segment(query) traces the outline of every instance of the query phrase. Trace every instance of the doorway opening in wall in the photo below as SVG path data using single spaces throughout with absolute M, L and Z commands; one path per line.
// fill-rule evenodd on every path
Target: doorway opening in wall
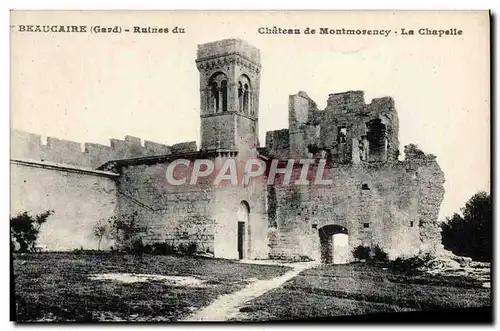
M 348 229 L 342 226 L 335 224 L 330 224 L 322 227 L 318 230 L 320 239 L 321 261 L 328 264 L 345 264 L 349 262 L 350 253 L 348 241 Z
M 239 206 L 237 216 L 237 245 L 238 257 L 241 261 L 241 259 L 246 259 L 248 252 L 248 246 L 249 221 L 250 207 L 247 201 L 242 201 Z

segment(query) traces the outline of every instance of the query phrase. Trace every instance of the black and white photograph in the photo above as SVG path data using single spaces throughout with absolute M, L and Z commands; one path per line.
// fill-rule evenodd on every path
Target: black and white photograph
M 490 11 L 486 10 L 452 11 L 268 11 L 14 10 L 10 12 L 10 215 L 11 321 L 19 323 L 50 323 L 317 322 L 492 322 L 492 272 L 493 239 L 491 187 Z

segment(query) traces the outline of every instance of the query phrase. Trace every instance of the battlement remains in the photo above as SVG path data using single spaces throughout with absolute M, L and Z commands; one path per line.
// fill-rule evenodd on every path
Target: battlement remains
M 107 161 L 151 156 L 166 155 L 173 153 L 193 152 L 197 150 L 196 142 L 186 142 L 177 144 L 170 146 L 145 140 L 143 145 L 141 138 L 130 136 L 126 136 L 124 140 L 114 139 L 110 139 L 110 145 L 105 145 L 93 143 L 83 143 L 51 137 L 47 137 L 46 144 L 42 143 L 42 136 L 38 134 L 17 130 L 11 130 L 11 159 L 27 159 L 39 161 L 44 161 L 61 164 L 66 164 L 95 169 Z

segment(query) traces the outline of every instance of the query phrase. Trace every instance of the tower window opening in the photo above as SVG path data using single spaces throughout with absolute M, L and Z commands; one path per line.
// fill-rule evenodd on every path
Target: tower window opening
M 369 228 L 369 223 L 363 223 L 363 228 Z
M 369 184 L 362 184 L 362 190 L 370 190 L 369 186 L 367 185 Z
M 241 112 L 243 111 L 243 86 L 241 82 L 238 82 L 238 111 Z
M 220 90 L 222 99 L 222 111 L 227 111 L 228 96 L 227 89 L 227 80 L 226 82 L 225 80 L 221 82 L 221 86 Z
M 212 99 L 212 103 L 211 107 L 215 113 L 219 111 L 219 91 L 216 82 L 212 82 L 211 87 Z
M 245 73 L 239 77 L 238 84 L 238 107 L 239 111 L 249 115 L 253 115 L 254 111 L 253 110 L 252 89 L 250 79 Z
M 337 139 L 338 143 L 346 143 L 347 141 L 347 128 L 344 126 L 338 128 L 338 137 Z
M 244 85 L 243 100 L 243 108 L 245 113 L 248 113 L 249 109 L 249 88 L 248 84 L 246 84 Z
M 227 111 L 228 103 L 228 89 L 227 76 L 222 72 L 218 72 L 210 77 L 209 81 L 210 95 L 208 104 L 208 108 L 215 113 L 223 111 Z

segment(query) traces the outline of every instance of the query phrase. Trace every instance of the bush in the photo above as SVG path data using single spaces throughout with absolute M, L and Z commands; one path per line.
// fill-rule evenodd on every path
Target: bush
M 48 217 L 54 213 L 54 212 L 50 210 L 37 215 L 32 216 L 27 212 L 21 213 L 10 219 L 11 247 L 15 249 L 16 248 L 15 241 L 19 245 L 18 252 L 24 253 L 29 252 L 34 252 L 36 249 L 36 244 L 41 226 L 47 221 Z
M 178 255 L 192 256 L 196 254 L 197 252 L 197 243 L 195 242 L 191 242 L 187 244 L 184 244 L 182 243 L 178 245 L 176 251 Z
M 361 246 L 357 246 L 353 252 L 355 259 L 360 260 L 369 260 L 370 258 L 370 248 L 365 246 L 359 245 Z
M 378 245 L 371 247 L 365 246 L 359 245 L 361 246 L 357 246 L 353 252 L 354 257 L 358 260 L 362 260 L 378 262 L 387 262 L 388 260 L 388 254 L 381 249 Z
M 410 257 L 399 257 L 392 261 L 391 266 L 394 269 L 404 271 L 410 271 L 415 270 L 425 265 L 425 263 L 431 260 L 432 256 L 428 253 L 424 254 L 422 254 Z
M 76 255 L 103 255 L 108 254 L 110 253 L 105 251 L 93 249 L 84 249 L 82 246 L 81 248 L 75 249 L 71 252 Z
M 188 244 L 186 251 L 187 255 L 192 256 L 196 254 L 197 252 L 197 244 L 196 242 L 192 242 Z
M 115 243 L 122 250 L 126 252 L 140 254 L 144 253 L 144 246 L 142 240 L 143 236 L 148 232 L 148 227 L 141 223 L 137 211 L 130 214 L 115 215 L 107 219 L 110 239 L 114 239 Z
M 176 251 L 174 246 L 166 242 L 162 242 L 164 243 L 155 243 L 151 245 L 151 253 L 157 255 L 173 255 L 177 252 Z
M 372 250 L 371 255 L 373 260 L 375 261 L 382 262 L 386 262 L 390 259 L 388 259 L 388 254 L 385 252 L 377 245 L 378 246 L 373 247 Z
M 136 255 L 143 255 L 145 252 L 146 254 L 148 250 L 147 246 L 144 245 L 142 239 L 138 238 L 137 238 L 133 240 L 131 250 L 130 248 L 130 253 L 132 253 Z

